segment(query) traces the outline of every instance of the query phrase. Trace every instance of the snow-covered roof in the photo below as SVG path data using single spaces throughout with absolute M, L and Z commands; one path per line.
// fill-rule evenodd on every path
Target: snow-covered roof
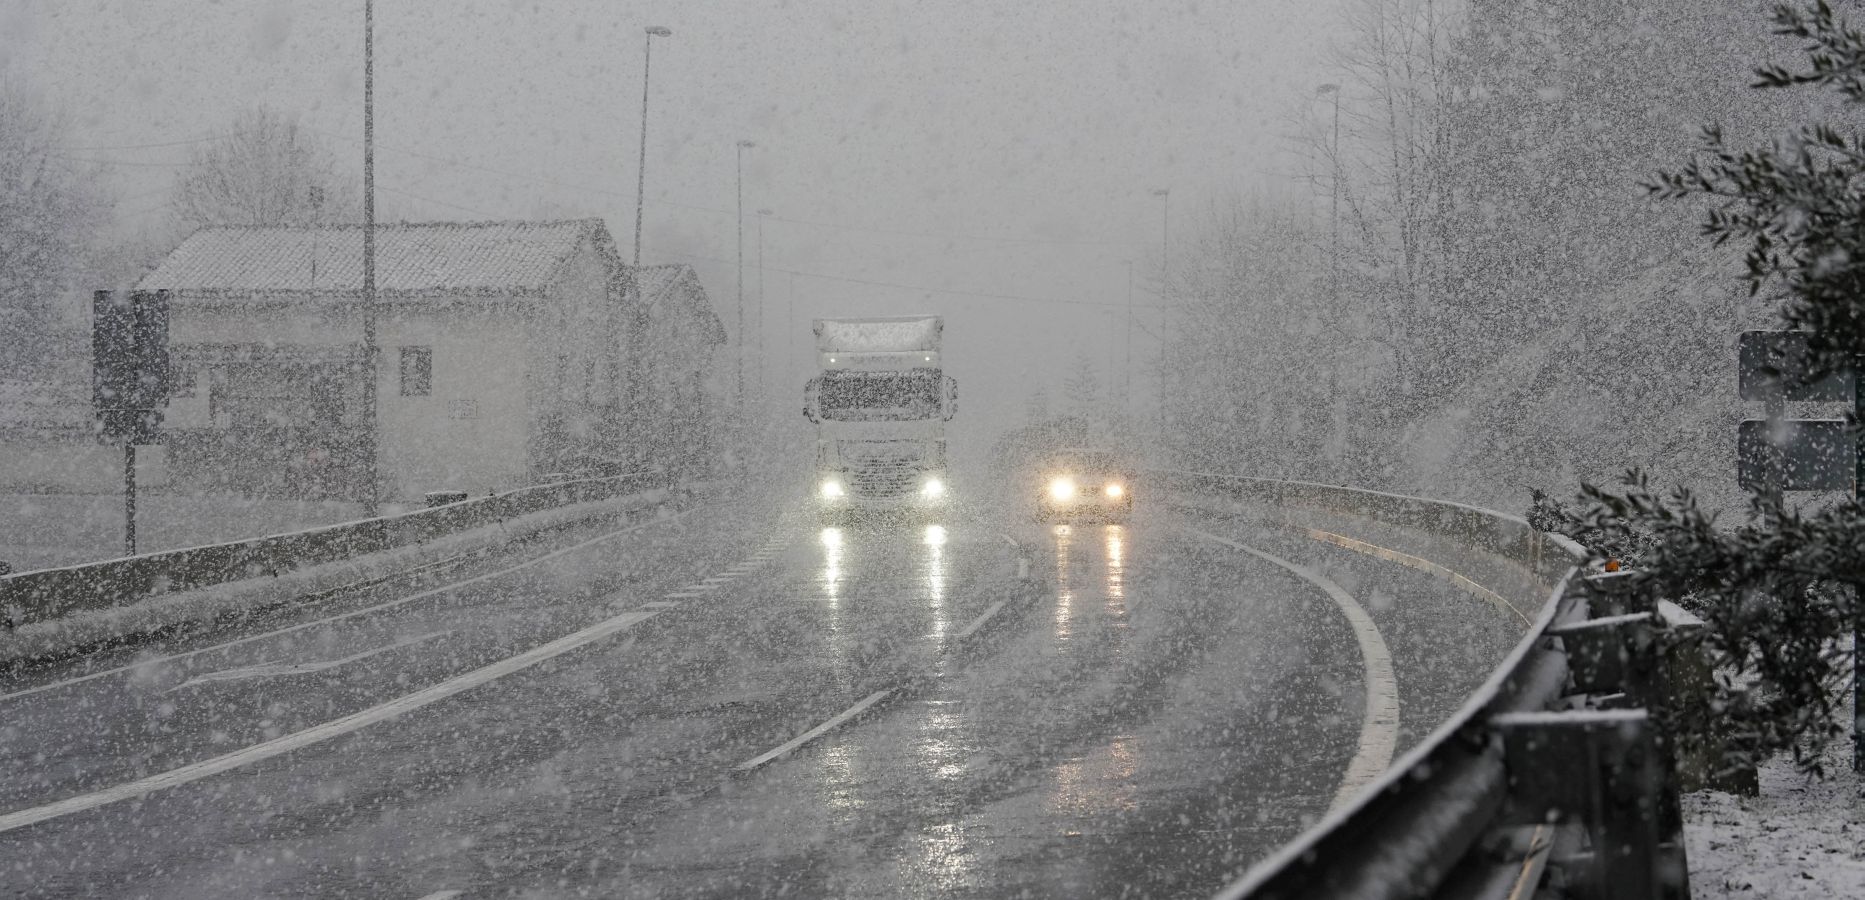
M 723 343 L 726 338 L 722 323 L 712 308 L 693 268 L 685 264 L 666 264 L 633 267 L 643 305 L 651 310 L 672 299 L 688 305 L 700 319 L 701 325 L 707 332 L 707 340 L 713 343 Z
M 401 223 L 376 226 L 376 278 L 378 290 L 385 293 L 462 292 L 500 292 L 543 288 L 584 241 L 593 238 L 599 252 L 612 256 L 612 245 L 600 218 L 579 220 L 452 223 Z M 217 226 L 198 229 L 137 285 L 142 290 L 166 289 L 184 292 L 315 291 L 319 293 L 361 291 L 362 227 L 357 225 L 322 226 Z

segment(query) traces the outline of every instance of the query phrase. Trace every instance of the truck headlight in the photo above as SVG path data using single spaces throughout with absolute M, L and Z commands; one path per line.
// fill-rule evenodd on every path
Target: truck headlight
M 1056 500 L 1068 500 L 1076 494 L 1076 486 L 1072 479 L 1064 477 L 1059 477 L 1052 480 L 1049 486 L 1049 492 L 1051 497 Z
M 941 480 L 936 478 L 932 478 L 925 481 L 921 489 L 922 496 L 926 498 L 936 498 L 942 496 L 945 492 L 945 486 Z
M 833 479 L 822 481 L 819 491 L 822 498 L 832 500 L 842 497 L 844 493 L 844 488 L 840 482 Z
M 1124 489 L 1122 485 L 1118 483 L 1108 483 L 1105 488 L 1106 495 L 1112 498 L 1118 498 L 1122 497 L 1124 493 Z

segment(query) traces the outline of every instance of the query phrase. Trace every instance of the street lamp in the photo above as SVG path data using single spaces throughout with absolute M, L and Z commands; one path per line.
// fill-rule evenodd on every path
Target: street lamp
M 766 295 L 764 291 L 766 280 L 766 271 L 764 265 L 764 250 L 763 229 L 765 218 L 773 214 L 772 210 L 764 207 L 755 211 L 758 218 L 757 239 L 758 249 L 756 265 L 758 276 L 757 307 L 754 319 L 753 331 L 756 336 L 756 348 L 758 356 L 758 370 L 760 383 L 768 384 L 767 369 L 768 362 L 764 344 L 763 314 L 765 310 Z
M 373 144 L 373 0 L 365 0 L 364 162 L 364 218 L 362 240 L 362 284 L 361 311 L 364 351 L 364 378 L 363 393 L 365 441 L 368 455 L 367 482 L 364 493 L 365 515 L 374 518 L 379 512 L 379 422 L 377 389 L 378 361 L 375 260 L 375 224 Z
M 737 204 L 736 220 L 737 230 L 737 379 L 737 400 L 741 419 L 744 414 L 745 394 L 744 374 L 745 356 L 745 310 L 743 286 L 744 264 L 742 170 L 744 151 L 757 145 L 749 139 L 742 139 L 736 142 L 737 161 L 736 166 L 736 182 Z
M 1152 196 L 1162 197 L 1162 261 L 1159 297 L 1161 321 L 1160 347 L 1159 426 L 1160 437 L 1164 438 L 1166 429 L 1167 387 L 1167 338 L 1169 334 L 1167 297 L 1169 286 L 1169 210 L 1170 187 L 1165 187 L 1152 190 Z
M 1163 198 L 1162 213 L 1162 273 L 1169 268 L 1169 207 L 1170 187 L 1154 189 L 1151 193 L 1156 196 Z
M 650 26 L 645 29 L 644 74 L 640 154 L 638 168 L 637 207 L 633 259 L 633 266 L 639 267 L 641 255 L 645 177 L 645 163 L 647 140 L 649 74 L 651 70 L 651 49 L 653 36 L 663 37 L 672 35 L 671 29 L 659 26 Z
M 1123 415 L 1131 415 L 1132 336 L 1134 323 L 1133 310 L 1133 260 L 1128 259 L 1124 261 L 1126 267 L 1127 283 L 1126 323 L 1124 343 L 1125 359 L 1123 370 L 1124 379 L 1122 405 Z

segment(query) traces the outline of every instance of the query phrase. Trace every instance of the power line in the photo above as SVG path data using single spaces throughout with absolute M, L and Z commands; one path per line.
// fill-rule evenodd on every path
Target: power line
M 1129 247 L 1146 242 L 1125 241 L 1081 240 L 946 233 L 863 225 L 855 225 L 771 215 L 766 219 L 794 224 L 854 232 L 874 232 L 952 240 L 1007 244 L 1039 244 L 1069 246 L 1118 246 Z M 401 148 L 380 147 L 401 154 L 458 167 L 590 193 L 626 198 L 633 196 L 623 192 L 490 167 L 479 164 Z M 663 199 L 651 199 L 645 201 L 653 205 L 701 211 L 730 216 L 736 214 L 734 210 Z M 355 143 L 354 138 L 320 129 L 308 129 L 338 140 Z
M 1057 239 L 1029 237 L 1014 237 L 932 232 L 861 225 L 855 226 L 772 215 L 765 218 L 789 223 L 852 231 L 873 232 L 937 238 L 947 240 L 964 240 L 993 243 L 1018 244 L 1038 244 L 1076 246 L 1133 246 L 1143 242 L 1133 241 L 1118 241 Z
M 377 187 L 381 190 L 407 198 L 441 206 L 483 217 L 490 219 L 499 219 L 500 217 L 484 211 L 426 197 L 378 183 Z
M 1023 302 L 1092 307 L 1120 310 L 1127 309 L 1127 303 L 1105 303 L 1093 301 L 925 286 L 858 278 L 765 265 L 758 270 L 834 281 L 918 291 L 929 293 L 954 295 Z M 656 250 L 667 255 L 731 265 L 731 260 L 698 254 Z M 1156 305 L 1134 304 L 1133 309 L 1158 309 Z
M 143 162 L 96 158 L 89 158 L 58 155 L 50 155 L 50 158 L 68 162 L 142 168 L 183 168 L 192 164 L 185 162 Z
M 68 152 L 91 152 L 138 149 L 151 149 L 199 144 L 221 138 L 223 135 L 219 133 L 212 133 L 189 139 L 154 143 L 106 145 L 72 146 L 61 147 Z

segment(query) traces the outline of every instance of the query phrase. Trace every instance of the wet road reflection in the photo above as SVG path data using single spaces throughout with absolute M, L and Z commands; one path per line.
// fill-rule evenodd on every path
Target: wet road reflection
M 488 687 L 467 701 L 363 733 L 358 742 L 294 756 L 248 782 L 230 778 L 114 818 L 76 819 L 54 838 L 97 842 L 149 822 L 191 822 L 200 838 L 145 842 L 146 855 L 86 858 L 85 870 L 114 880 L 228 874 L 241 895 L 264 895 L 277 874 L 223 858 L 232 834 L 260 835 L 256 846 L 313 850 L 284 868 L 316 873 L 334 893 L 379 894 L 390 884 L 413 896 L 452 884 L 475 895 L 993 897 L 1177 896 L 1207 893 L 1323 811 L 1352 748 L 1339 698 L 1356 673 L 1332 612 L 1304 619 L 1305 587 L 1224 554 L 1189 548 L 1143 517 L 1128 525 L 954 521 L 823 528 L 798 516 L 777 533 L 740 540 L 764 548 L 699 592 L 678 588 L 704 571 L 665 580 L 669 609 L 635 640 L 568 657 L 556 667 Z M 413 779 L 433 786 L 381 810 L 308 794 L 303 785 L 354 783 L 355 795 L 392 796 Z M 400 866 L 393 849 L 444 835 L 470 842 Z M 311 832 L 277 832 L 279 797 L 319 813 Z M 354 883 L 332 874 L 331 860 L 357 860 Z M 667 540 L 706 553 L 696 538 Z M 189 869 L 163 868 L 177 855 Z

